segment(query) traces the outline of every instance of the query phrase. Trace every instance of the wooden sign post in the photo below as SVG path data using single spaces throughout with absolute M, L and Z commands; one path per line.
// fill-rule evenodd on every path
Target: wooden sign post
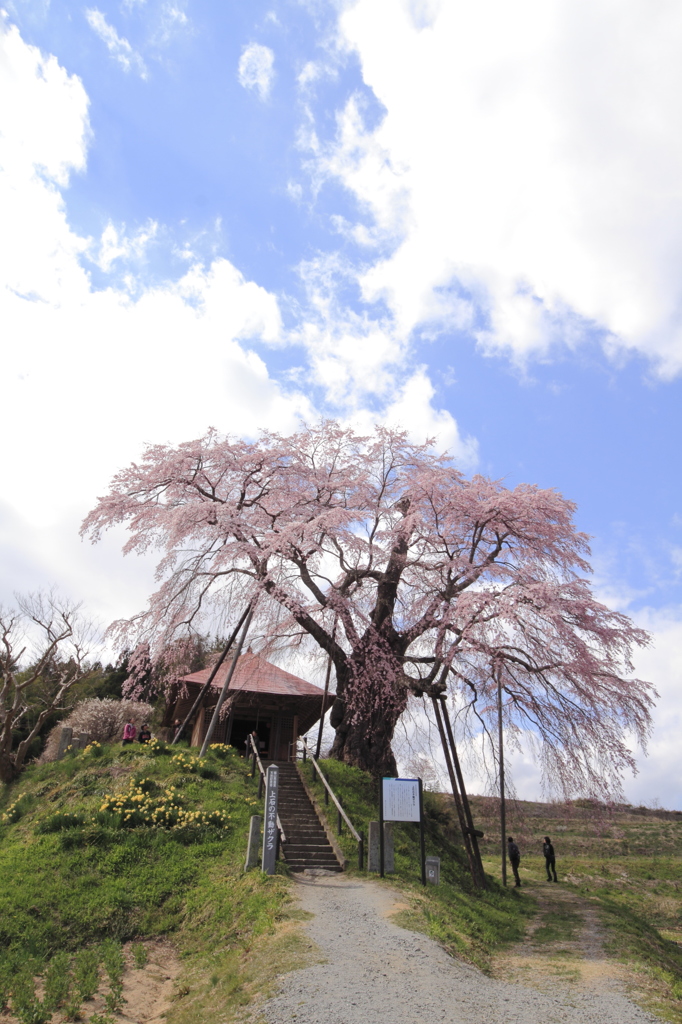
M 275 875 L 278 843 L 278 830 L 277 819 L 278 807 L 279 769 L 274 765 L 270 765 L 267 770 L 265 804 L 265 818 L 263 838 L 262 871 L 269 875 Z
M 425 843 L 423 805 L 423 788 L 421 779 L 392 778 L 382 778 L 380 785 L 379 816 L 380 866 L 380 877 L 384 877 L 384 821 L 403 822 L 418 822 L 420 827 L 421 878 L 423 885 L 426 885 Z

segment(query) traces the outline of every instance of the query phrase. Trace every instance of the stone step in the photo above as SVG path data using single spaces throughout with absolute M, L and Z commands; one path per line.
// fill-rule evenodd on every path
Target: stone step
M 279 763 L 279 803 L 278 812 L 287 840 L 282 847 L 284 860 L 292 871 L 302 871 L 308 868 L 317 868 L 340 873 L 342 869 L 330 844 L 325 830 L 321 823 L 293 763 Z

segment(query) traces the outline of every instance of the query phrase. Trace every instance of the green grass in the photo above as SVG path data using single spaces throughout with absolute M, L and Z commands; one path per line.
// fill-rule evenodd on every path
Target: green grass
M 131 955 L 143 958 L 143 939 L 170 935 L 184 965 L 167 1019 L 170 1024 L 216 1024 L 233 1021 L 254 998 L 272 990 L 277 974 L 312 961 L 316 955 L 300 926 L 300 915 L 291 904 L 291 886 L 283 864 L 274 877 L 243 871 L 249 816 L 262 811 L 248 765 L 233 751 L 214 751 L 204 764 L 161 747 L 153 751 L 114 745 L 75 753 L 58 763 L 30 767 L 15 784 L 0 793 L 0 1005 L 16 977 L 23 979 L 23 1024 L 40 1024 L 42 1010 L 31 986 L 33 976 L 51 970 L 51 1000 L 62 1003 L 60 1014 L 73 1011 L 76 989 L 86 992 L 104 963 L 103 943 L 110 942 L 110 1004 L 120 998 L 115 963 L 119 943 L 135 940 Z M 523 880 L 546 885 L 540 847 L 543 834 L 553 835 L 561 883 L 598 906 L 611 953 L 635 968 L 650 987 L 650 1004 L 670 1020 L 682 1022 L 682 857 L 682 816 L 640 809 L 616 809 L 599 815 L 591 805 L 525 804 L 510 808 L 510 830 L 521 844 Z M 521 938 L 537 906 L 526 890 L 503 889 L 492 876 L 500 872 L 494 801 L 473 798 L 475 821 L 487 834 L 481 845 L 491 876 L 487 891 L 474 891 L 448 797 L 426 793 L 426 852 L 441 857 L 441 886 L 420 886 L 418 827 L 396 824 L 396 871 L 384 881 L 406 897 L 396 922 L 429 935 L 454 954 L 489 970 L 496 953 Z M 377 818 L 377 789 L 370 776 L 337 762 L 326 761 L 323 768 L 355 826 L 367 834 L 369 821 Z M 575 937 L 579 921 L 569 912 L 559 920 L 541 919 L 531 943 L 539 951 Z M 345 829 L 339 841 L 356 876 L 357 846 Z M 184 814 L 178 815 L 165 795 L 173 786 Z M 147 810 L 131 811 L 135 794 L 149 800 Z M 58 987 L 66 969 L 72 980 L 68 997 Z M 153 814 L 174 828 L 149 827 Z M 336 832 L 336 813 L 330 806 L 329 823 Z M 320 783 L 312 786 L 322 804 Z
M 582 923 L 582 919 L 580 915 L 565 906 L 554 908 L 552 913 L 544 916 L 542 922 L 533 932 L 532 939 L 533 945 L 538 946 L 569 942 L 574 940 Z
M 453 954 L 488 970 L 492 955 L 497 949 L 522 938 L 529 915 L 534 911 L 533 901 L 521 897 L 512 889 L 504 889 L 490 878 L 488 888 L 483 892 L 475 890 L 472 884 L 465 855 L 445 799 L 440 794 L 424 793 L 426 854 L 441 858 L 441 885 L 422 887 L 418 825 L 395 824 L 395 873 L 386 877 L 386 883 L 404 892 L 409 897 L 410 909 L 399 914 L 397 922 L 414 930 L 422 931 L 438 941 Z M 370 821 L 378 818 L 378 797 L 376 782 L 364 772 L 332 760 L 321 761 L 321 767 L 356 829 L 368 835 Z M 349 862 L 349 873 L 357 874 L 357 844 L 344 826 L 339 842 Z M 309 761 L 303 769 L 320 805 L 324 810 L 322 784 L 313 782 Z M 333 831 L 337 830 L 336 810 L 331 803 L 326 810 L 328 822 Z
M 188 996 L 202 987 L 217 958 L 220 962 L 220 1017 L 229 1021 L 231 1010 L 252 997 L 242 991 L 246 958 L 286 920 L 290 894 L 285 872 L 269 878 L 258 871 L 243 873 L 249 816 L 261 810 L 247 766 L 233 751 L 211 753 L 202 770 L 163 751 L 154 756 L 141 749 L 112 746 L 75 754 L 58 763 L 30 767 L 13 786 L 6 787 L 0 798 L 0 851 L 0 976 L 25 968 L 34 974 L 44 972 L 54 957 L 67 955 L 71 964 L 76 953 L 106 943 L 170 934 L 186 965 Z M 131 792 L 131 781 L 147 793 L 162 794 L 174 786 L 185 814 L 175 828 L 148 827 L 100 810 L 107 796 Z M 193 998 L 179 998 L 168 1017 L 181 1019 Z M 227 828 L 201 824 L 202 820 L 220 821 L 217 811 L 224 812 Z M 200 1019 L 210 1021 L 212 1010 L 204 1005 Z M 203 813 L 203 819 L 188 819 L 192 813 Z
M 548 803 L 518 801 L 509 807 L 509 832 L 516 837 L 522 849 L 521 879 L 546 886 L 544 860 L 540 855 L 543 836 L 549 833 L 555 846 L 560 883 L 596 906 L 605 934 L 605 944 L 608 954 L 626 964 L 649 1005 L 669 1020 L 682 1023 L 682 813 L 623 805 L 602 808 L 587 801 Z M 478 797 L 474 799 L 475 817 L 487 834 L 483 847 L 487 863 L 499 873 L 499 839 L 497 843 L 496 800 Z

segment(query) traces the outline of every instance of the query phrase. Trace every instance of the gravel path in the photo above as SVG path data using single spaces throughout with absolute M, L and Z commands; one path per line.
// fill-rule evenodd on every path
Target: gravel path
M 327 961 L 282 977 L 280 993 L 259 1009 L 268 1024 L 463 1024 L 591 1024 L 653 1024 L 660 1019 L 636 1007 L 613 980 L 602 991 L 586 986 L 567 992 L 544 993 L 536 989 L 489 978 L 476 969 L 453 959 L 436 943 L 425 936 L 402 929 L 388 919 L 403 904 L 400 895 L 369 881 L 326 876 L 299 881 L 297 890 L 302 908 L 315 916 L 305 927 L 309 936 L 320 948 Z

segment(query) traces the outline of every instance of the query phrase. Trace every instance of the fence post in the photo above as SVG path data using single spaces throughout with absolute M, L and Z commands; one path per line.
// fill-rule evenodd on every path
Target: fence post
M 343 821 L 342 817 L 341 812 L 337 810 L 338 833 L 340 835 L 342 834 L 343 826 Z
M 251 816 L 250 821 L 246 861 L 244 870 L 246 871 L 257 865 L 259 857 L 260 838 L 261 830 L 261 816 Z
M 58 748 L 57 760 L 61 759 L 64 755 L 68 746 L 72 744 L 72 740 L 73 730 L 69 727 L 63 726 L 60 733 L 59 750 Z

